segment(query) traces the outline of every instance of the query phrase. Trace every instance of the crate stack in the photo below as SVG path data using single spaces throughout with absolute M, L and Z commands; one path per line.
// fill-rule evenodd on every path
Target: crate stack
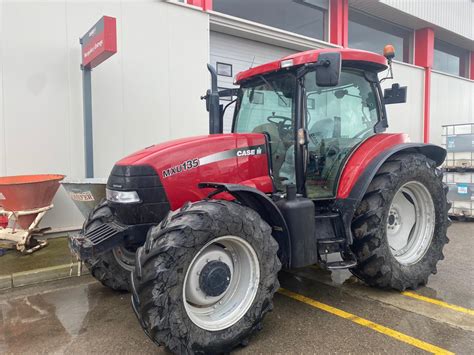
M 447 156 L 444 165 L 444 180 L 448 185 L 449 189 L 448 196 L 448 200 L 452 201 L 452 206 L 449 212 L 449 216 L 459 219 L 465 219 L 474 220 L 474 123 L 468 124 L 443 125 L 443 144 L 447 151 Z

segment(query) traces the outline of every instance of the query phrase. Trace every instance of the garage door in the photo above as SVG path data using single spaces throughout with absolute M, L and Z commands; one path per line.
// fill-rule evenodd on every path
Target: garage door
M 233 84 L 235 75 L 239 72 L 261 64 L 281 58 L 295 52 L 294 50 L 287 49 L 233 36 L 215 32 L 211 32 L 210 39 L 210 54 L 211 64 L 216 67 L 218 74 L 218 83 L 219 89 L 230 88 L 236 87 Z M 224 116 L 224 132 L 230 132 L 232 123 L 233 109 L 234 105 L 230 105 Z M 226 105 L 229 101 L 221 100 L 221 104 Z

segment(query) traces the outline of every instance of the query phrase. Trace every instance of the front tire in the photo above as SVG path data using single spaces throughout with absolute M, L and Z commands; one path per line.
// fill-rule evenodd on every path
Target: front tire
M 371 182 L 365 195 L 357 209 L 352 224 L 354 239 L 352 249 L 358 261 L 358 265 L 350 271 L 369 285 L 384 288 L 393 288 L 401 291 L 409 288 L 413 289 L 426 284 L 430 275 L 437 272 L 436 264 L 444 258 L 442 251 L 444 246 L 448 241 L 446 234 L 449 221 L 447 214 L 449 207 L 446 197 L 447 190 L 442 182 L 442 174 L 433 161 L 420 154 L 404 154 L 395 155 L 383 164 Z
M 175 353 L 182 354 L 228 352 L 240 344 L 246 344 L 250 335 L 261 328 L 263 318 L 272 308 L 272 298 L 279 286 L 277 274 L 281 267 L 277 254 L 278 245 L 271 235 L 271 229 L 255 211 L 233 202 L 214 200 L 210 200 L 189 204 L 171 214 L 159 225 L 150 230 L 145 245 L 138 250 L 136 258 L 136 268 L 132 275 L 133 287 L 133 307 L 145 332 L 155 343 L 166 346 Z
M 135 259 L 134 251 L 124 245 L 120 245 L 111 250 L 89 259 L 84 260 L 85 264 L 94 278 L 101 282 L 105 286 L 118 291 L 131 291 L 130 273 L 134 269 Z M 102 224 L 112 221 L 114 217 L 110 208 L 107 204 L 107 200 L 102 200 L 89 215 L 83 226 L 82 235 L 98 227 Z

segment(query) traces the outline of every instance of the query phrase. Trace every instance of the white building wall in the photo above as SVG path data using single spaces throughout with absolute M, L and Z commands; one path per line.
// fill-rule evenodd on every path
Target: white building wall
M 470 0 L 398 0 L 379 0 L 380 2 L 405 12 L 409 14 L 446 29 L 456 33 L 467 38 L 474 39 L 474 2 Z
M 474 123 L 474 81 L 438 72 L 432 72 L 431 83 L 432 81 L 430 108 L 431 113 L 430 142 L 437 144 L 442 144 L 442 125 L 465 123 Z
M 407 103 L 387 105 L 386 107 L 389 125 L 387 132 L 398 132 L 407 133 L 410 137 L 412 142 L 423 142 L 423 100 L 424 96 L 423 92 L 424 82 L 424 69 L 419 67 L 399 62 L 393 62 L 394 79 L 390 80 L 385 80 L 382 84 L 382 89 L 390 88 L 393 83 L 398 83 L 402 86 L 407 86 Z M 379 74 L 379 78 L 383 78 L 386 74 L 386 72 Z
M 31 2 L 0 1 L 0 138 L 0 175 L 51 173 L 61 173 L 75 178 L 84 176 L 82 108 L 82 93 L 79 38 L 103 15 L 117 17 L 118 53 L 92 71 L 95 166 L 96 176 L 105 178 L 116 160 L 140 148 L 159 142 L 179 137 L 207 133 L 207 113 L 199 97 L 207 90 L 209 79 L 205 65 L 209 60 L 209 22 L 207 13 L 187 7 L 153 0 L 84 2 L 70 0 Z M 55 209 L 47 214 L 43 224 L 58 227 L 79 226 L 82 222 L 82 218 L 61 188 L 54 201 Z

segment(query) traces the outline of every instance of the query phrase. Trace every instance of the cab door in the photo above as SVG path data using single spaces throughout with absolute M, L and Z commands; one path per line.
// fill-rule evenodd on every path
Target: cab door
M 358 145 L 369 137 L 375 134 L 374 127 L 379 119 L 379 112 L 377 104 L 377 93 L 375 85 L 367 80 L 362 70 L 350 69 L 343 69 L 341 73 L 339 84 L 334 87 L 317 87 L 314 74 L 310 73 L 305 76 L 304 85 L 305 124 L 309 139 L 305 161 L 306 169 L 305 189 L 308 198 L 316 199 L 335 198 L 339 175 L 345 162 L 351 153 Z

